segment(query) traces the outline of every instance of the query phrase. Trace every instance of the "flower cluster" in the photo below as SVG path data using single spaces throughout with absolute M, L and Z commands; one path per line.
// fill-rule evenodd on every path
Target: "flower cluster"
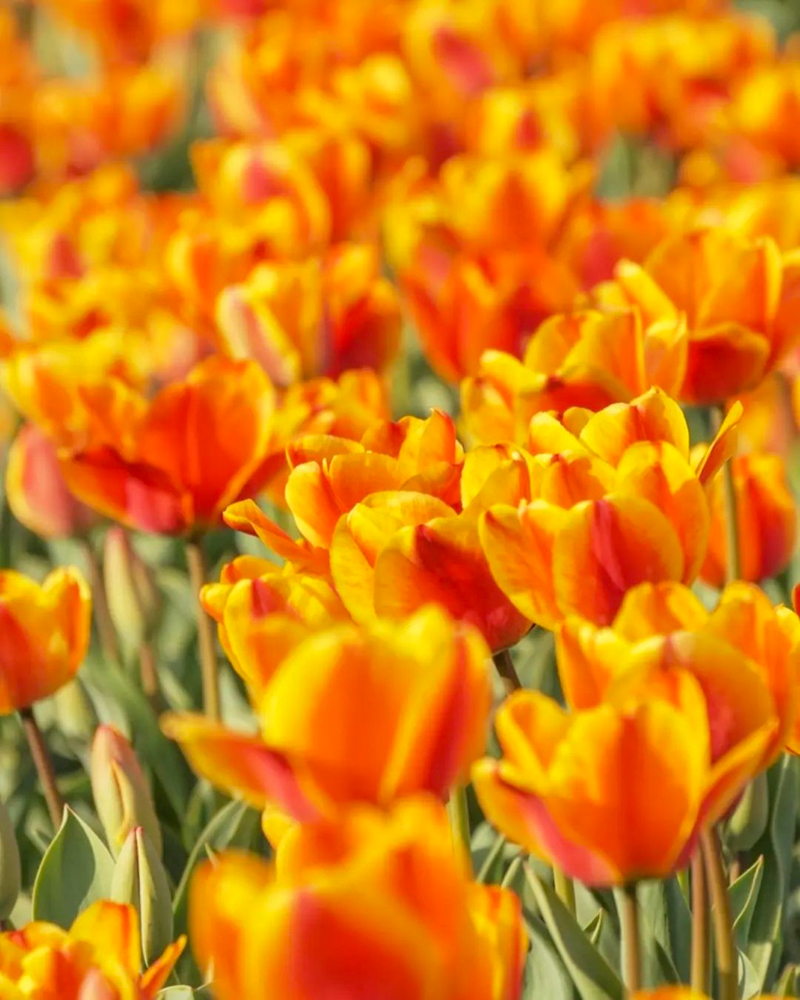
M 217 1000 L 699 1000 L 792 994 L 797 974 L 794 756 L 800 756 L 800 630 L 795 555 L 800 372 L 799 44 L 788 23 L 717 0 L 18 0 L 0 18 L 0 236 L 3 256 L 0 325 L 0 433 L 5 489 L 0 518 L 0 715 L 12 776 L 0 791 L 0 998 L 11 1000 L 149 1000 L 206 987 Z

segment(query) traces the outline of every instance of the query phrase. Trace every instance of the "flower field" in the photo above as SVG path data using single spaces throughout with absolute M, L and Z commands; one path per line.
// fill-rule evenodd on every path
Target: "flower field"
M 0 12 L 0 1000 L 758 1000 L 800 996 L 800 277 L 800 0 L 3 0 Z

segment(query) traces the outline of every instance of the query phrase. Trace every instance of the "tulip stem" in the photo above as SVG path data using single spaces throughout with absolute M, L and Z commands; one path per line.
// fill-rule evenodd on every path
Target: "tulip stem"
M 705 869 L 701 850 L 699 848 L 694 854 L 691 865 L 691 892 L 692 932 L 691 959 L 691 986 L 693 991 L 705 995 L 708 987 L 709 935 L 708 906 L 708 896 Z
M 725 524 L 726 556 L 726 582 L 730 583 L 739 579 L 741 575 L 741 557 L 736 493 L 733 466 L 733 457 L 724 463 L 722 472 L 723 480 L 723 493 Z M 720 426 L 724 418 L 724 411 L 720 411 Z
M 44 795 L 54 830 L 58 830 L 61 824 L 64 810 L 64 802 L 57 786 L 55 773 L 51 757 L 42 733 L 35 718 L 33 708 L 30 706 L 19 710 L 21 722 Z
M 637 896 L 637 886 L 635 882 L 626 884 L 622 889 L 620 897 L 621 902 L 620 911 L 622 939 L 624 983 L 627 997 L 632 997 L 640 988 L 640 970 L 641 966 L 640 945 L 639 914 Z
M 574 883 L 564 872 L 559 866 L 553 866 L 554 884 L 555 890 L 557 895 L 561 900 L 573 916 L 576 914 L 576 901 Z
M 448 804 L 448 810 L 454 843 L 457 848 L 459 843 L 463 844 L 465 849 L 471 875 L 472 868 L 471 847 L 471 837 L 466 786 L 459 786 L 451 791 L 450 798 Z
M 206 581 L 206 568 L 201 539 L 193 539 L 186 542 L 186 554 L 192 590 L 196 599 L 198 643 L 201 669 L 204 711 L 207 717 L 213 721 L 219 721 L 221 716 L 218 666 L 212 624 L 202 605 L 200 593 Z
M 116 633 L 108 606 L 104 575 L 99 560 L 90 540 L 87 538 L 83 540 L 83 550 L 87 564 L 92 596 L 95 622 L 102 652 L 105 659 L 114 665 L 120 661 Z
M 476 881 L 480 883 L 486 883 L 495 864 L 500 857 L 507 842 L 505 835 L 499 833 L 495 839 L 494 843 L 486 856 L 476 877 Z
M 738 1000 L 737 950 L 734 939 L 732 914 L 720 839 L 716 829 L 709 829 L 701 833 L 701 845 L 709 885 L 714 923 L 714 933 L 718 980 L 719 1000 Z
M 522 688 L 522 686 L 510 653 L 508 649 L 504 649 L 494 654 L 493 661 L 498 673 L 502 680 L 507 695 Z

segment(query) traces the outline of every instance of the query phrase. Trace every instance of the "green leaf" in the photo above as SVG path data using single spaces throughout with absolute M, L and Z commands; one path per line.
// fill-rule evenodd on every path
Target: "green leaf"
M 738 947 L 744 951 L 747 947 L 753 915 L 763 877 L 764 861 L 763 857 L 759 857 L 753 865 L 745 872 L 730 886 L 729 893 L 733 918 L 733 926 Z
M 789 965 L 782 973 L 779 980 L 774 989 L 775 995 L 781 997 L 796 997 L 800 991 L 800 965 Z
M 536 916 L 526 912 L 526 925 L 530 939 L 531 945 L 526 961 L 522 1000 L 574 1000 L 575 990 L 568 972 L 558 953 L 555 949 L 545 926 Z
M 675 984 L 688 981 L 691 949 L 690 937 L 691 917 L 676 877 L 661 881 L 647 881 L 640 883 L 637 895 L 640 912 L 642 963 L 642 974 L 644 985 L 653 987 L 664 983 Z
M 551 938 L 575 985 L 581 1000 L 623 1000 L 623 987 L 617 975 L 588 939 L 583 930 L 549 885 L 540 880 L 530 868 L 526 866 L 526 878 Z
M 768 827 L 755 849 L 764 859 L 762 882 L 753 910 L 746 953 L 757 974 L 760 991 L 766 989 L 775 975 L 780 958 L 784 904 L 790 881 L 797 802 L 797 778 L 794 759 L 786 755 L 768 770 L 770 816 Z
M 739 996 L 744 1000 L 751 1000 L 759 995 L 761 991 L 759 975 L 751 962 L 743 952 L 739 950 L 738 955 L 738 984 Z
M 605 912 L 600 908 L 595 915 L 584 928 L 584 933 L 589 939 L 592 945 L 597 948 L 602 934 Z
M 51 922 L 68 929 L 80 912 L 99 899 L 108 898 L 114 869 L 114 862 L 109 851 L 96 834 L 71 809 L 67 808 L 60 828 L 45 854 L 36 876 L 33 891 L 33 915 L 35 920 Z
M 193 1000 L 195 993 L 193 989 L 187 986 L 179 985 L 161 990 L 157 995 L 157 1000 Z

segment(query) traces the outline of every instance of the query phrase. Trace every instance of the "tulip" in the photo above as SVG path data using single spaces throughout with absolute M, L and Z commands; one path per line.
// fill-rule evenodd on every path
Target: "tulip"
M 721 818 L 761 765 L 766 744 L 775 729 L 772 718 L 713 762 L 706 704 L 700 685 L 691 677 L 670 700 L 655 698 L 617 700 L 571 714 L 537 691 L 517 691 L 497 710 L 496 729 L 503 753 L 500 761 L 488 757 L 473 766 L 473 782 L 486 817 L 512 841 L 587 884 L 600 886 L 625 885 L 642 878 L 664 878 L 687 863 L 701 829 Z M 658 788 L 658 810 L 653 809 L 653 788 Z
M 116 857 L 128 841 L 131 830 L 142 827 L 159 857 L 162 849 L 162 837 L 159 823 L 148 784 L 131 745 L 121 733 L 110 725 L 101 725 L 97 730 L 92 744 L 90 770 L 93 799 L 110 847 Z
M 484 745 L 486 722 L 490 704 L 489 652 L 479 633 L 471 626 L 453 622 L 441 608 L 425 607 L 403 623 L 379 622 L 364 630 L 345 624 L 322 630 L 297 643 L 258 689 L 255 706 L 261 723 L 260 736 L 240 735 L 196 716 L 168 715 L 162 723 L 165 732 L 180 743 L 194 769 L 218 786 L 236 792 L 258 809 L 275 804 L 300 822 L 319 816 L 335 816 L 348 803 L 365 802 L 387 807 L 398 798 L 423 789 L 442 798 L 461 779 Z
M 26 424 L 19 431 L 9 450 L 6 471 L 6 493 L 9 505 L 15 517 L 27 528 L 45 539 L 65 538 L 84 534 L 97 519 L 91 510 L 73 497 L 65 484 L 58 460 L 55 446 L 34 424 Z
M 788 566 L 794 552 L 797 533 L 797 518 L 794 500 L 787 481 L 783 460 L 777 455 L 753 454 L 734 457 L 732 465 L 738 527 L 740 570 L 740 579 L 755 582 L 775 576 Z M 712 516 L 708 550 L 700 575 L 703 581 L 719 588 L 725 580 L 727 560 L 725 539 L 726 523 L 722 485 L 718 480 L 711 487 Z
M 687 372 L 680 394 L 682 400 L 703 405 L 718 404 L 756 387 L 779 363 L 796 341 L 800 277 L 800 257 L 793 252 L 782 254 L 770 238 L 751 240 L 725 229 L 700 229 L 662 240 L 641 266 L 624 261 L 617 266 L 614 283 L 597 288 L 597 300 L 612 305 L 637 305 L 646 323 L 686 316 L 689 338 Z
M 134 827 L 129 833 L 118 856 L 111 885 L 111 898 L 114 902 L 131 904 L 137 912 L 144 963 L 149 965 L 168 947 L 173 938 L 173 920 L 171 895 L 167 875 L 156 850 L 142 827 Z
M 399 805 L 386 817 L 365 808 L 350 810 L 336 826 L 321 821 L 291 830 L 280 845 L 274 867 L 245 855 L 225 854 L 197 872 L 190 891 L 190 929 L 197 960 L 203 969 L 213 964 L 216 992 L 220 1000 L 289 1000 L 310 1000 L 321 995 L 378 996 L 391 1000 L 516 1000 L 521 990 L 521 960 L 527 945 L 518 902 L 508 891 L 469 884 L 455 855 L 444 810 L 432 800 L 416 798 Z M 242 913 L 251 913 L 253 919 L 241 921 Z M 493 913 L 499 918 L 487 927 Z
M 18 899 L 21 889 L 21 860 L 14 827 L 7 808 L 4 802 L 0 799 L 0 921 L 7 921 Z
M 95 428 L 87 446 L 63 453 L 62 466 L 69 488 L 88 505 L 128 527 L 170 534 L 214 526 L 226 505 L 237 499 L 243 489 L 256 490 L 258 485 L 247 486 L 266 458 L 275 396 L 268 379 L 254 362 L 234 362 L 215 356 L 196 366 L 183 382 L 171 383 L 150 402 L 115 381 L 94 393 L 88 405 Z M 198 449 L 203 448 L 204 461 L 198 464 Z
M 91 600 L 87 584 L 76 569 L 54 569 L 40 586 L 21 574 L 8 570 L 0 572 L 0 711 L 0 715 L 28 708 L 36 702 L 53 694 L 74 677 L 87 651 L 90 632 Z
M 610 624 L 628 590 L 642 582 L 693 581 L 705 556 L 710 518 L 706 488 L 735 447 L 735 430 L 742 408 L 732 409 L 718 435 L 698 463 L 691 460 L 687 422 L 677 404 L 656 388 L 627 404 L 617 403 L 594 414 L 581 410 L 568 410 L 560 421 L 551 414 L 539 413 L 529 421 L 528 447 L 535 457 L 527 463 L 530 488 L 509 503 L 492 505 L 481 515 L 478 527 L 480 541 L 494 581 L 521 614 L 543 627 L 554 629 L 566 614 L 574 613 L 599 624 Z M 584 586 L 587 578 L 596 581 L 591 589 Z
M 68 931 L 52 924 L 34 921 L 19 930 L 0 934 L 0 977 L 10 991 L 8 996 L 58 996 L 59 1000 L 127 1000 L 134 997 L 143 1000 L 153 1000 L 165 985 L 185 945 L 184 937 L 169 946 L 145 973 L 141 974 L 141 949 L 136 911 L 133 906 L 102 900 L 92 904 L 78 916 Z

